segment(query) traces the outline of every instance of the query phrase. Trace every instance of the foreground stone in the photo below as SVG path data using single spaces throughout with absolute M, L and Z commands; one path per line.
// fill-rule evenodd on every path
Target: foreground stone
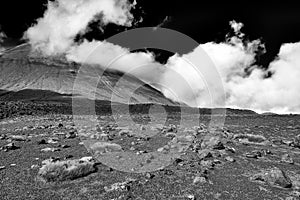
M 284 188 L 291 188 L 292 186 L 292 182 L 290 179 L 283 171 L 276 167 L 270 169 L 268 169 L 256 174 L 252 177 L 251 178 L 252 180 L 256 180 L 265 182 L 271 185 L 272 186 L 276 186 Z
M 42 163 L 44 164 L 39 170 L 38 174 L 38 178 L 46 182 L 53 182 L 62 181 L 73 180 L 82 177 L 86 176 L 96 171 L 95 164 L 91 157 L 84 157 L 80 159 L 61 161 L 46 160 Z

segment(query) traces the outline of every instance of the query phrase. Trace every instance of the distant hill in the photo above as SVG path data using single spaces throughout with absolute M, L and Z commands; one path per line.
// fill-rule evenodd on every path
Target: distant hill
M 39 100 L 64 99 L 71 96 L 81 98 L 89 98 L 93 99 L 111 101 L 112 94 L 115 94 L 115 101 L 119 103 L 128 103 L 129 98 L 135 103 L 156 103 L 168 105 L 175 105 L 177 104 L 164 97 L 162 93 L 134 77 L 115 71 L 104 71 L 98 66 L 86 66 L 83 71 L 80 64 L 71 63 L 62 57 L 44 57 L 36 53 L 32 53 L 30 45 L 24 44 L 7 51 L 0 57 L 0 89 L 2 93 L 0 100 L 31 100 L 35 99 Z M 76 89 L 74 87 L 74 82 L 77 76 L 79 68 L 83 78 L 78 82 Z M 122 76 L 122 85 L 117 89 L 114 87 Z M 102 78 L 99 81 L 99 74 L 103 74 Z M 95 82 L 100 81 L 95 89 Z M 135 93 L 131 94 L 133 90 Z M 138 90 L 134 90 L 138 87 Z
M 22 108 L 22 113 L 26 113 L 33 109 L 55 112 L 72 113 L 71 109 L 72 99 L 79 99 L 79 104 L 82 99 L 87 99 L 96 100 L 95 104 L 98 110 L 102 112 L 111 112 L 110 105 L 119 106 L 120 110 L 127 110 L 125 105 L 130 104 L 131 110 L 146 113 L 151 105 L 156 104 L 162 105 L 167 109 L 173 112 L 180 112 L 179 103 L 174 102 L 167 98 L 159 91 L 136 78 L 117 71 L 104 71 L 98 66 L 85 66 L 86 71 L 79 71 L 85 76 L 74 89 L 74 83 L 81 65 L 69 62 L 63 57 L 45 57 L 36 53 L 32 53 L 30 45 L 24 44 L 8 50 L 4 54 L 0 56 L 0 102 L 2 102 L 2 108 L 11 114 L 10 105 L 15 108 L 15 113 L 19 113 L 18 108 Z M 226 109 L 226 115 L 257 115 L 254 111 L 248 110 Z M 205 115 L 210 115 L 213 110 L 217 112 L 225 109 L 219 108 L 212 109 L 206 108 L 200 108 L 199 113 Z M 194 113 L 196 108 L 191 108 L 181 103 L 186 111 Z M 98 79 L 99 74 L 104 74 L 95 89 L 94 85 L 94 81 Z M 122 76 L 122 86 L 116 89 L 115 86 Z M 110 99 L 113 93 L 115 95 L 114 102 Z M 90 101 L 83 100 L 83 106 Z M 134 94 L 130 93 L 138 87 Z M 50 108 L 54 104 L 59 107 Z M 8 104 L 4 102 L 15 102 Z M 63 104 L 61 108 L 59 104 Z M 46 105 L 46 109 L 42 108 Z M 88 92 L 93 90 L 93 93 Z

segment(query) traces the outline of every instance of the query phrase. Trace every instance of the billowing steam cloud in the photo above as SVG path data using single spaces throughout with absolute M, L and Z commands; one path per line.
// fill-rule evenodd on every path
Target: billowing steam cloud
M 33 47 L 42 51 L 48 55 L 64 53 L 74 44 L 73 41 L 75 36 L 79 33 L 84 33 L 87 29 L 88 24 L 94 20 L 101 18 L 101 22 L 105 25 L 109 23 L 113 23 L 125 26 L 130 26 L 132 22 L 133 18 L 130 12 L 131 7 L 135 4 L 130 4 L 125 0 L 57 0 L 53 2 L 49 0 L 48 6 L 43 18 L 38 19 L 36 25 L 28 29 L 25 34 L 24 37 L 28 39 Z
M 265 71 L 259 68 L 255 67 L 252 72 L 248 77 L 238 76 L 234 76 L 226 82 L 226 85 L 229 96 L 227 101 L 227 105 L 236 107 L 251 108 L 259 111 L 271 111 L 279 113 L 293 113 L 291 112 L 300 113 L 300 82 L 299 78 L 300 74 L 300 43 L 295 43 L 293 44 L 285 44 L 281 46 L 278 56 L 269 66 L 268 70 Z M 268 78 L 264 78 L 267 73 L 272 73 L 273 75 Z
M 263 69 L 258 66 L 254 65 L 256 52 L 264 47 L 259 40 L 251 41 L 244 43 L 242 41 L 244 34 L 240 32 L 242 25 L 241 23 L 229 22 L 237 35 L 235 36 L 225 43 L 207 43 L 200 46 L 208 53 L 215 63 L 222 77 L 225 89 L 227 95 L 226 104 L 229 107 L 242 108 L 249 108 L 259 112 L 268 111 L 279 113 L 300 113 L 300 82 L 299 78 L 300 74 L 300 43 L 283 44 L 276 59 L 270 63 L 268 69 Z M 271 77 L 267 76 L 272 73 Z
M 42 51 L 46 55 L 64 54 L 68 60 L 82 63 L 97 64 L 105 67 L 109 65 L 111 69 L 116 69 L 126 73 L 130 73 L 161 90 L 165 96 L 177 101 L 184 102 L 192 106 L 210 107 L 222 105 L 222 90 L 213 87 L 215 80 L 205 76 L 199 77 L 198 73 L 205 75 L 202 70 L 214 67 L 219 71 L 226 93 L 226 107 L 248 108 L 260 111 L 287 112 L 300 112 L 300 78 L 300 43 L 282 45 L 278 57 L 270 65 L 268 69 L 264 70 L 258 66 L 254 65 L 256 53 L 264 47 L 259 40 L 249 41 L 244 41 L 244 34 L 240 31 L 244 24 L 233 21 L 229 22 L 234 32 L 234 36 L 221 43 L 208 42 L 200 45 L 191 52 L 185 55 L 176 54 L 168 59 L 167 64 L 163 65 L 156 62 L 152 54 L 143 52 L 131 53 L 129 49 L 103 41 L 84 41 L 79 44 L 74 42 L 75 35 L 86 32 L 89 23 L 100 18 L 103 25 L 110 23 L 126 26 L 131 26 L 133 19 L 130 9 L 137 3 L 130 4 L 127 0 L 58 0 L 48 3 L 48 8 L 43 17 L 24 34 L 34 49 Z M 191 64 L 196 61 L 203 50 L 208 54 L 212 61 L 197 66 Z M 216 95 L 211 99 L 212 90 Z M 111 60 L 119 56 L 112 64 Z M 265 74 L 272 74 L 271 78 Z M 140 68 L 136 66 L 148 66 Z
M 5 48 L 1 45 L 6 37 L 7 37 L 5 33 L 2 31 L 1 30 L 1 25 L 0 28 L 0 56 L 3 52 L 4 50 L 5 52 Z

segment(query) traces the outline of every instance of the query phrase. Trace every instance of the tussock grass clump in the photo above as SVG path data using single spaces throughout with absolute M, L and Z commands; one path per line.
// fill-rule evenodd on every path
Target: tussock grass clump
M 93 161 L 83 158 L 81 159 L 74 160 L 58 161 L 53 162 L 49 161 L 46 161 L 43 166 L 39 169 L 38 176 L 38 177 L 47 182 L 54 182 L 72 180 L 82 177 L 86 176 L 96 171 L 95 164 Z

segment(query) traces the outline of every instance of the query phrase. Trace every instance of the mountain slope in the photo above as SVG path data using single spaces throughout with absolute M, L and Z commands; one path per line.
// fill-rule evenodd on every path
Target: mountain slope
M 31 47 L 27 43 L 6 51 L 0 58 L 0 90 L 3 90 L 0 94 L 0 100 L 31 100 L 33 99 L 44 100 L 64 98 L 69 98 L 72 96 L 76 98 L 85 98 L 109 101 L 113 101 L 119 103 L 153 103 L 171 105 L 177 105 L 165 97 L 158 91 L 152 87 L 133 77 L 116 71 L 105 71 L 99 66 L 91 66 L 87 65 L 83 67 L 78 64 L 69 62 L 62 57 L 45 57 L 39 54 L 31 52 Z M 118 82 L 122 76 L 121 82 Z M 78 78 L 78 73 L 81 76 Z M 115 97 L 112 99 L 112 94 Z M 101 78 L 98 77 L 103 74 Z M 77 84 L 74 85 L 75 80 Z M 115 86 L 118 83 L 118 87 Z

